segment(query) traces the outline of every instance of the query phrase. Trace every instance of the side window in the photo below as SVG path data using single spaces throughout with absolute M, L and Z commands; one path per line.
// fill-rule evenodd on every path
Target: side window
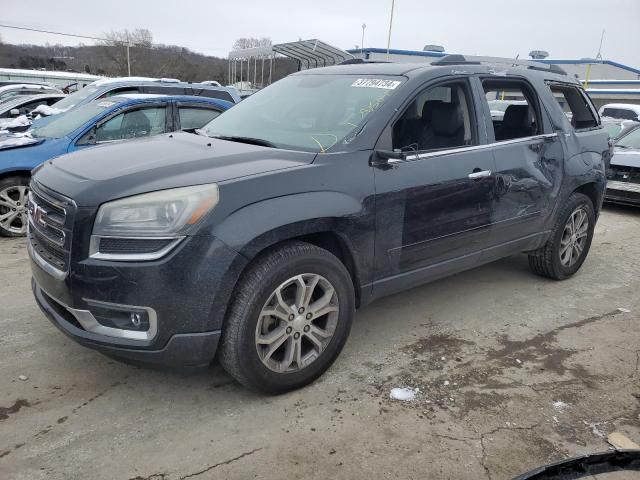
M 222 113 L 220 111 L 208 108 L 192 107 L 188 107 L 179 107 L 179 114 L 181 129 L 184 130 L 201 128 Z
M 137 138 L 160 134 L 165 132 L 166 111 L 166 107 L 149 107 L 131 110 L 119 114 L 113 117 L 101 125 L 96 131 L 96 142 L 101 142 Z
M 581 89 L 572 85 L 550 84 L 549 86 L 554 97 L 561 107 L 570 121 L 573 127 L 578 130 L 596 127 L 599 123 L 590 104 L 588 98 Z
M 47 100 L 45 99 L 41 99 L 43 100 L 37 100 L 24 105 L 19 108 L 21 116 L 23 114 L 27 114 L 37 107 L 41 105 L 47 105 Z
M 203 89 L 195 89 L 194 87 L 193 93 L 194 95 L 220 99 L 232 102 L 233 104 L 234 100 L 233 97 L 228 92 L 223 90 Z
M 118 88 L 105 93 L 105 94 L 100 97 L 101 98 L 107 98 L 112 96 L 128 94 L 135 94 L 140 93 L 140 89 L 135 87 L 125 87 L 123 88 Z
M 405 151 L 416 151 L 433 150 L 460 147 L 474 144 L 472 127 L 473 112 L 470 92 L 466 83 L 460 82 L 453 82 L 429 88 L 419 94 L 393 126 L 392 133 L 392 146 L 394 150 Z
M 638 120 L 638 115 L 634 111 L 626 109 L 608 107 L 603 109 L 602 114 L 603 117 L 609 117 L 617 119 L 632 120 Z
M 162 85 L 153 85 L 144 87 L 144 92 L 149 94 L 170 95 L 186 95 L 190 94 L 187 88 L 183 87 Z
M 490 79 L 482 81 L 485 96 L 489 106 L 494 133 L 495 141 L 501 141 L 529 137 L 542 133 L 541 123 L 539 113 L 538 102 L 534 92 L 526 83 L 518 80 L 500 80 Z

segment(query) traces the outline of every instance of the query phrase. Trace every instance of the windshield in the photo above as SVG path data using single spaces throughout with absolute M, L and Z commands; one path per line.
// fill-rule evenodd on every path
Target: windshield
M 603 126 L 611 138 L 615 137 L 619 134 L 622 129 L 622 125 L 618 123 L 609 122 L 605 123 L 603 121 Z
M 77 104 L 93 95 L 98 91 L 98 87 L 91 85 L 89 85 L 69 95 L 68 96 L 52 105 L 52 107 L 61 110 L 66 110 L 72 108 Z
M 633 130 L 621 138 L 616 142 L 616 146 L 624 148 L 640 149 L 640 127 Z
M 0 99 L 0 106 L 3 110 L 5 109 L 9 109 L 16 105 L 19 105 L 25 101 L 26 101 L 29 96 L 25 95 L 18 95 L 20 96 L 15 96 L 2 99 Z
M 360 77 L 349 75 L 295 75 L 286 78 L 258 92 L 207 124 L 201 131 L 207 135 L 215 137 L 240 137 L 252 139 L 275 147 L 323 153 L 348 143 L 361 129 L 371 115 L 402 82 L 403 77 Z
M 32 129 L 31 135 L 36 138 L 61 138 L 68 135 L 83 125 L 91 119 L 117 103 L 106 100 L 102 100 L 89 103 L 62 115 L 56 116 L 48 123 L 41 127 Z

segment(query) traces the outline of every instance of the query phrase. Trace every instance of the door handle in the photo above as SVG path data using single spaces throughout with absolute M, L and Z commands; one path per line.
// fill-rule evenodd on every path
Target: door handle
M 481 171 L 475 171 L 469 174 L 468 178 L 473 180 L 478 179 L 485 178 L 491 176 L 492 172 L 489 170 L 485 170 Z

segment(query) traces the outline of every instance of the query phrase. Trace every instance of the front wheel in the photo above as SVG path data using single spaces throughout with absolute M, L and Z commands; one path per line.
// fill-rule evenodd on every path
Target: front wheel
M 29 178 L 24 176 L 12 176 L 0 180 L 0 235 L 7 237 L 17 237 L 26 235 L 27 227 L 27 213 L 28 209 L 27 201 Z
M 552 279 L 561 280 L 569 277 L 576 273 L 586 259 L 592 241 L 595 225 L 595 214 L 592 202 L 587 196 L 579 193 L 572 193 L 558 217 L 550 237 L 546 245 L 540 249 L 529 254 L 529 265 L 533 272 Z
M 348 271 L 338 258 L 325 250 L 304 242 L 292 242 L 259 258 L 242 277 L 236 290 L 233 303 L 223 329 L 219 358 L 224 368 L 243 385 L 262 392 L 276 394 L 299 388 L 312 382 L 328 369 L 343 348 L 349 333 L 355 308 L 353 284 Z

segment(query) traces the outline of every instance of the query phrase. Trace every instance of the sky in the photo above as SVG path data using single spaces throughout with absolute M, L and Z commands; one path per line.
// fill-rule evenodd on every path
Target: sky
M 366 24 L 364 46 L 386 48 L 392 0 L 244 0 L 240 2 L 181 0 L 110 0 L 106 2 L 31 0 L 25 2 L 2 0 L 1 24 L 95 36 L 114 30 L 146 28 L 152 32 L 155 43 L 180 45 L 207 55 L 226 56 L 238 37 L 269 37 L 275 43 L 317 38 L 340 48 L 349 49 L 361 44 L 362 24 Z M 390 48 L 420 50 L 427 44 L 441 45 L 450 53 L 526 58 L 530 50 L 547 50 L 553 59 L 575 59 L 596 56 L 603 28 L 605 32 L 602 57 L 640 68 L 640 0 L 395 0 L 395 5 Z M 0 28 L 0 36 L 5 43 L 57 44 L 75 45 L 80 42 L 92 45 L 93 41 Z

